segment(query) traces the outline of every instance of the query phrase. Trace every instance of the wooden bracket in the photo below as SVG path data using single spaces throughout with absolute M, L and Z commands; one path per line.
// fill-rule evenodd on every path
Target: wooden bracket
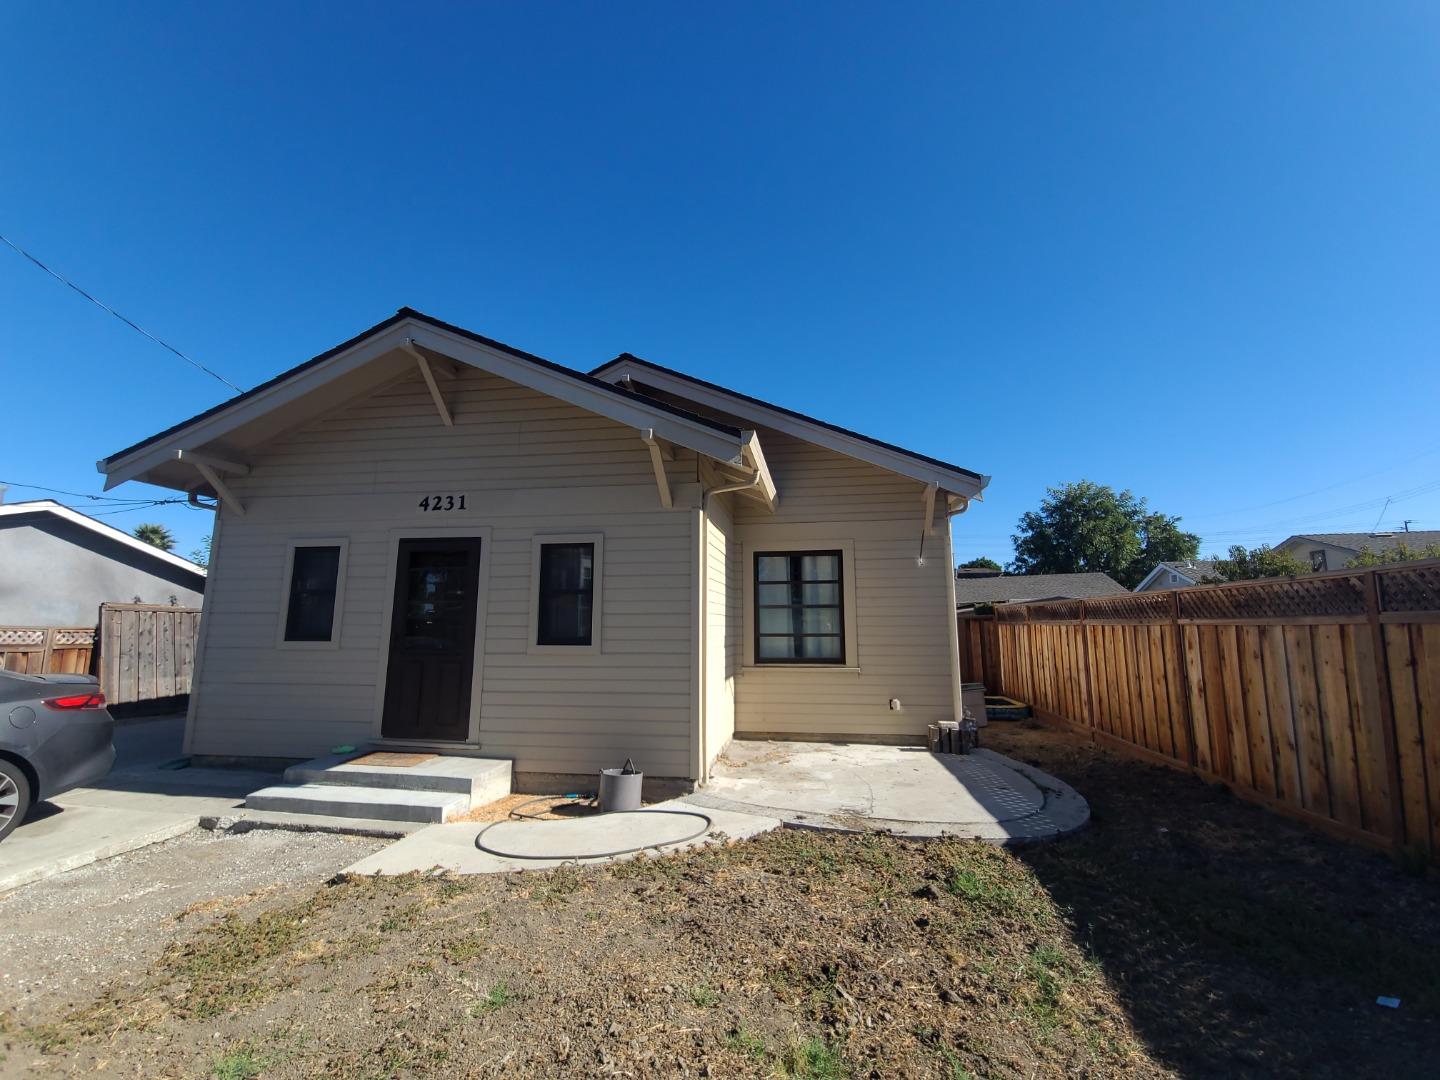
M 184 462 L 198 466 L 202 463 L 216 470 L 234 475 L 243 476 L 250 475 L 250 465 L 217 457 L 206 453 L 190 450 L 180 449 L 175 452 L 175 460 Z
M 245 512 L 244 505 L 222 480 L 214 468 L 206 462 L 195 459 L 192 463 L 215 491 L 221 503 L 227 508 L 239 516 L 244 516 Z
M 927 485 L 922 495 L 924 510 L 923 533 L 931 536 L 934 532 L 934 511 L 938 488 L 938 484 L 932 483 Z
M 641 439 L 648 447 L 662 507 L 669 509 L 673 507 L 673 498 L 665 465 L 665 452 L 655 438 L 653 429 L 640 429 Z
M 408 339 L 400 346 L 415 358 L 444 426 L 453 426 L 453 418 L 440 392 L 429 359 L 415 345 L 412 339 Z

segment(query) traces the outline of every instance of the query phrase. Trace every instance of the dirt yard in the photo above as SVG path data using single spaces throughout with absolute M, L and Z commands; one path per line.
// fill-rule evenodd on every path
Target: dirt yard
M 1101 754 L 1064 735 L 991 726 L 987 743 L 1063 777 L 1093 801 L 1091 828 L 1056 844 L 1009 851 L 977 844 L 783 831 L 723 849 L 604 867 L 475 879 L 399 878 L 264 890 L 196 928 L 177 922 L 173 942 L 144 975 L 97 989 L 95 1002 L 5 1024 L 3 1075 L 286 1077 L 535 1076 L 1084 1077 L 1221 1076 L 1432 1076 L 1440 1038 L 1440 888 L 1376 855 L 1322 838 L 1180 775 Z M 1377 993 L 1402 997 L 1399 1011 L 1376 1007 Z

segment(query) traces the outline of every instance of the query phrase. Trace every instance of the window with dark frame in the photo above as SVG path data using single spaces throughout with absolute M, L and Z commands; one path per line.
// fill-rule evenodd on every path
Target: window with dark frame
M 755 663 L 760 664 L 844 664 L 845 658 L 842 552 L 825 550 L 755 553 Z
M 299 546 L 294 548 L 290 580 L 284 640 L 288 642 L 329 642 L 333 640 L 336 596 L 341 548 L 337 545 Z
M 540 550 L 537 646 L 590 646 L 593 641 L 593 619 L 595 543 L 543 543 Z

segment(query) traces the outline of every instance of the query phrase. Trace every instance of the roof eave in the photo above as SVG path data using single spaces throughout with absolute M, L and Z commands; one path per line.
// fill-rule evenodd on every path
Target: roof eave
M 174 459 L 177 452 L 207 445 L 268 412 L 361 367 L 409 342 L 630 426 L 652 429 L 662 438 L 718 460 L 736 464 L 743 464 L 743 438 L 739 430 L 638 398 L 607 383 L 403 308 L 399 315 L 243 395 L 96 463 L 98 471 L 105 475 L 107 490 L 127 480 L 144 480 L 148 472 Z
M 638 375 L 655 388 L 746 419 L 927 484 L 935 483 L 946 491 L 972 498 L 980 498 L 991 477 L 874 439 L 673 370 L 626 353 L 592 370 L 591 376 L 615 380 L 626 375 Z

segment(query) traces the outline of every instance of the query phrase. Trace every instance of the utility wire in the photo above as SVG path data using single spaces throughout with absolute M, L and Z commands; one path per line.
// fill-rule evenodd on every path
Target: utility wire
M 0 480 L 0 484 L 5 486 L 46 492 L 76 498 L 81 498 L 97 502 L 116 504 L 125 503 L 138 503 L 151 504 L 162 501 L 166 502 L 178 500 L 159 500 L 144 498 L 126 498 L 80 493 L 36 485 Z
M 61 275 L 1 233 L 0 240 L 30 262 L 95 305 L 175 355 L 238 393 L 242 392 L 240 387 L 153 334 L 119 312 L 104 303 L 75 283 Z

